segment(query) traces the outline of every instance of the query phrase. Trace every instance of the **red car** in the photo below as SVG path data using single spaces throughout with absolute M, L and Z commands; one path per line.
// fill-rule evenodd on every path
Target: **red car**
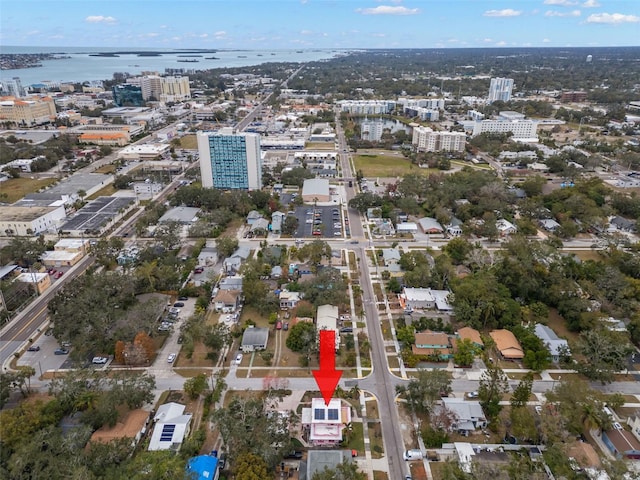
M 282 322 L 280 321 L 279 320 L 276 324 L 276 328 L 277 330 L 281 330 L 282 328 Z
M 54 275 L 57 272 L 56 269 L 51 268 L 51 269 L 48 270 L 48 272 L 50 275 Z
M 55 273 L 54 277 L 57 279 L 58 279 L 65 273 L 62 271 L 57 271 L 59 272 Z

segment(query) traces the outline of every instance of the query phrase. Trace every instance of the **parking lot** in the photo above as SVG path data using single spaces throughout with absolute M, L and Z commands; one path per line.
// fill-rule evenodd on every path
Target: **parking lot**
M 296 208 L 295 215 L 298 220 L 298 227 L 294 235 L 297 238 L 308 238 L 317 237 L 334 238 L 343 237 L 344 233 L 341 210 L 338 206 L 302 206 Z

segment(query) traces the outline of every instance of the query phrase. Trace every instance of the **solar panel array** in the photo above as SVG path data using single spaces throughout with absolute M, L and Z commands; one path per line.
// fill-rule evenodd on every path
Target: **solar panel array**
M 73 231 L 84 230 L 99 231 L 105 226 L 121 211 L 136 200 L 132 197 L 99 197 L 92 201 L 82 208 L 62 226 L 61 230 L 66 231 Z
M 161 442 L 167 442 L 172 440 L 175 429 L 175 424 L 168 424 L 163 426 L 163 428 L 160 439 Z
M 334 409 L 330 408 L 327 412 L 328 412 L 328 417 L 327 415 L 328 420 L 338 420 L 339 416 L 339 412 L 338 409 Z
M 317 420 L 324 420 L 325 418 L 325 410 L 316 408 L 314 411 L 314 419 Z

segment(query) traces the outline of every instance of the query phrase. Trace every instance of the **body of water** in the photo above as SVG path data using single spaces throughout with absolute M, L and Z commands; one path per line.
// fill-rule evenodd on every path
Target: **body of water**
M 2 54 L 37 53 L 53 53 L 70 58 L 40 61 L 43 66 L 21 69 L 0 70 L 0 82 L 18 76 L 24 86 L 48 81 L 53 82 L 77 82 L 112 79 L 114 72 L 127 72 L 132 75 L 137 75 L 144 71 L 154 71 L 163 74 L 166 68 L 183 68 L 185 72 L 218 68 L 229 68 L 249 66 L 270 62 L 306 62 L 322 60 L 345 54 L 345 51 L 324 49 L 308 50 L 278 50 L 250 51 L 240 50 L 234 51 L 226 50 L 195 52 L 198 49 L 174 51 L 167 49 L 106 48 L 36 47 L 2 46 Z M 123 51 L 159 52 L 160 56 L 139 56 L 135 54 L 120 54 L 116 57 L 89 56 L 96 53 L 122 52 Z M 179 62 L 179 60 L 197 60 L 197 62 Z

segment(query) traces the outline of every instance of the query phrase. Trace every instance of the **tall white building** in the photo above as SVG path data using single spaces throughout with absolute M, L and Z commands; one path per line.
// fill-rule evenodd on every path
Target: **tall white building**
M 22 85 L 19 77 L 14 77 L 10 80 L 8 79 L 3 81 L 0 85 L 3 95 L 9 96 L 13 96 L 19 98 L 26 96 L 26 90 Z
M 495 101 L 502 101 L 506 102 L 510 101 L 513 87 L 513 79 L 497 77 L 498 78 L 491 78 L 491 79 L 487 103 L 491 103 Z
M 443 151 L 454 151 L 461 152 L 465 150 L 466 136 L 465 132 L 434 131 L 428 127 L 417 127 L 413 129 L 412 144 L 416 146 L 417 150 L 422 152 Z
M 252 133 L 235 133 L 231 127 L 222 129 L 217 132 L 198 132 L 197 137 L 199 160 L 203 187 L 208 188 L 252 190 L 260 189 L 262 185 L 262 167 L 260 151 L 260 135 Z
M 392 100 L 342 100 L 337 102 L 340 106 L 341 111 L 356 115 L 379 115 L 392 113 L 395 108 L 396 102 Z
M 385 124 L 381 121 L 370 120 L 366 120 L 361 123 L 361 136 L 362 140 L 375 141 L 377 142 L 381 140 L 382 135 L 384 132 Z
M 473 126 L 472 136 L 476 136 L 486 132 L 493 133 L 513 133 L 512 138 L 515 140 L 526 140 L 537 141 L 537 136 L 536 132 L 537 128 L 537 122 L 530 120 L 518 119 L 520 120 L 488 119 L 480 121 L 474 123 Z
M 160 101 L 165 102 L 180 102 L 191 98 L 189 82 L 189 77 L 185 76 L 168 76 L 166 77 L 162 77 Z

